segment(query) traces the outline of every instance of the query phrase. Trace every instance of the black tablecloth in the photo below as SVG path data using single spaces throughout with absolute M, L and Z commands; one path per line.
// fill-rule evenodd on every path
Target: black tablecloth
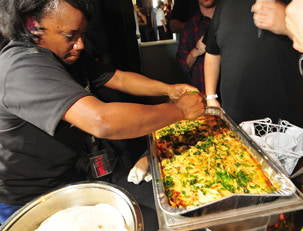
M 144 223 L 144 231 L 155 231 L 159 229 L 156 211 L 155 208 L 153 192 L 152 186 L 152 182 L 147 182 L 143 181 L 138 185 L 136 185 L 127 181 L 127 177 L 131 167 L 127 166 L 122 166 L 124 165 L 119 162 L 114 171 L 111 175 L 106 181 L 117 185 L 123 188 L 130 193 L 139 204 L 143 215 Z

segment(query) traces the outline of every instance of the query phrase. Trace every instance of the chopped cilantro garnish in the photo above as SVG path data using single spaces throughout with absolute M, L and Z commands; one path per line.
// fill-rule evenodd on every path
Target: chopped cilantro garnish
M 170 176 L 166 176 L 163 183 L 164 183 L 165 188 L 169 188 L 174 186 L 174 182 L 172 177 Z
M 188 166 L 184 169 L 187 171 L 190 171 L 188 170 L 193 169 L 193 167 L 189 166 Z
M 223 159 L 220 155 L 215 155 L 214 158 L 216 160 Z
M 237 162 L 235 164 L 236 168 L 237 167 L 241 166 L 241 163 Z
M 261 187 L 257 184 L 255 184 L 253 185 L 248 186 L 253 189 Z
M 168 198 L 172 197 L 173 194 L 172 191 L 167 191 L 166 193 L 167 197 L 170 197 Z
M 231 185 L 226 182 L 223 181 L 222 184 L 224 188 L 231 192 L 235 192 L 235 187 Z
M 190 177 L 189 182 L 188 180 L 189 185 L 193 185 L 197 183 L 198 181 L 198 177 L 194 175 L 190 175 Z
M 200 155 L 202 153 L 200 151 L 196 151 L 192 154 L 196 155 Z
M 236 175 L 236 180 L 239 186 L 246 186 L 247 184 L 251 179 L 251 178 L 248 174 L 241 170 L 237 172 Z
M 250 191 L 246 188 L 244 188 L 244 193 L 249 193 Z

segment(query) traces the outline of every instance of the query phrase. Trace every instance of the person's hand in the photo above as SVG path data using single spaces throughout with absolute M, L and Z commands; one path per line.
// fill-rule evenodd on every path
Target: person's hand
M 276 34 L 279 34 L 288 35 L 288 31 L 285 24 L 285 10 L 286 6 L 285 4 L 280 2 L 281 1 L 271 1 L 267 0 L 269 1 L 256 1 L 256 2 L 252 7 L 251 11 L 254 13 L 253 17 L 255 25 L 259 28 L 262 29 L 268 30 Z
M 186 84 L 172 84 L 174 85 L 169 85 L 168 90 L 168 95 L 171 100 L 176 100 L 178 99 L 187 92 L 194 92 L 199 93 L 199 90 L 196 88 L 190 85 Z
M 287 28 L 293 41 L 293 47 L 297 50 L 301 52 L 303 52 L 303 1 L 301 0 L 292 0 L 290 4 L 287 6 L 286 11 L 286 17 L 285 19 Z
M 210 107 L 220 107 L 220 104 L 218 100 L 216 99 L 210 99 L 205 102 L 207 102 L 207 106 Z
M 201 55 L 205 53 L 205 50 L 206 46 L 202 41 L 204 36 L 201 36 L 201 37 L 196 43 L 195 49 L 198 51 L 199 51 L 199 55 Z
M 203 97 L 198 93 L 188 93 L 190 92 L 186 93 L 178 99 L 175 103 L 178 108 L 183 112 L 184 118 L 184 119 L 191 120 L 197 119 L 200 116 L 204 113 L 206 105 L 205 98 Z

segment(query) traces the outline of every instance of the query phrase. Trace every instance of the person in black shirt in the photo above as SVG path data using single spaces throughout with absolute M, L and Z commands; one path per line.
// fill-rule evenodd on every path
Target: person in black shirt
M 207 98 L 207 104 L 210 106 L 221 106 L 216 99 L 216 94 L 219 75 L 221 72 L 220 87 L 222 106 L 235 122 L 239 123 L 243 121 L 259 119 L 269 117 L 275 122 L 280 119 L 286 120 L 298 126 L 303 126 L 303 107 L 301 100 L 303 96 L 303 80 L 300 76 L 297 66 L 297 62 L 299 55 L 292 47 L 292 42 L 286 35 L 278 35 L 271 31 L 267 30 L 262 30 L 260 35 L 259 31 L 254 22 L 252 13 L 251 13 L 253 2 L 246 0 L 220 0 L 217 5 L 213 20 L 210 26 L 206 45 L 205 68 L 205 86 Z M 279 1 L 274 4 L 282 4 Z
M 253 5 L 252 10 L 254 13 L 254 21 L 256 26 L 262 29 L 268 29 L 272 30 L 277 34 L 284 34 L 289 36 L 294 42 L 294 48 L 299 51 L 303 53 L 303 25 L 302 21 L 303 5 L 302 1 L 295 0 L 290 2 L 286 8 L 284 4 L 278 1 L 277 3 L 272 1 L 258 1 Z
M 184 28 L 180 34 L 180 39 L 177 51 L 176 57 L 179 64 L 182 69 L 189 79 L 189 81 L 192 85 L 197 87 L 204 95 L 204 64 L 205 44 L 202 42 L 204 37 L 207 33 L 208 28 L 215 9 L 215 0 L 197 0 L 199 3 L 199 7 L 200 11 L 193 17 L 189 19 Z
M 290 37 L 293 41 L 293 45 L 294 49 L 298 50 L 301 54 L 299 61 L 299 68 L 301 76 L 303 76 L 303 25 L 302 21 L 303 7 L 303 1 L 294 0 L 287 6 L 286 10 L 286 14 L 285 21 L 288 32 L 289 30 Z
M 197 1 L 198 0 L 175 0 L 173 8 L 171 12 L 169 21 L 169 25 L 171 32 L 176 33 L 177 33 L 181 32 L 185 25 L 188 20 L 192 17 L 198 12 L 199 12 L 199 5 Z
M 287 7 L 286 12 L 286 16 L 285 20 L 286 22 L 286 26 L 291 35 L 291 39 L 292 38 L 294 42 L 293 44 L 294 48 L 302 53 L 303 53 L 303 25 L 302 21 L 303 9 L 303 2 L 299 0 L 293 0 Z
M 300 29 L 303 29 L 303 23 L 301 23 L 301 14 L 300 10 L 300 6 L 303 7 L 303 3 L 293 2 L 289 3 L 287 8 L 283 2 L 277 1 L 257 1 L 252 7 L 253 16 L 255 25 L 259 28 L 259 32 L 261 36 L 262 29 L 269 30 L 276 34 L 282 35 L 286 35 L 293 40 L 293 48 L 299 51 L 299 52 L 303 52 L 303 34 Z M 301 55 L 298 62 L 301 76 L 303 76 L 303 55 Z M 291 11 L 292 13 L 288 12 Z
M 88 56 L 84 51 L 84 37 L 90 14 L 90 0 L 0 0 L 0 32 L 8 42 L 0 50 L 0 208 L 0 222 L 4 221 L 17 207 L 23 205 L 35 197 L 62 185 L 80 180 L 83 174 L 77 171 L 77 162 L 81 154 L 77 153 L 76 142 L 71 142 L 72 146 L 63 142 L 60 136 L 61 130 L 72 125 L 76 129 L 69 135 L 74 136 L 78 129 L 99 138 L 118 139 L 139 137 L 147 134 L 170 123 L 183 119 L 195 119 L 204 112 L 204 104 L 201 97 L 197 94 L 186 94 L 187 91 L 196 91 L 196 88 L 183 84 L 170 85 L 149 79 L 139 74 L 117 70 L 103 65 L 93 58 Z M 151 96 L 158 95 L 167 95 L 174 102 L 155 105 L 143 105 L 132 103 L 106 103 L 93 96 L 90 92 L 89 88 L 97 88 L 103 85 L 115 89 L 134 94 Z M 2 208 L 9 208 L 7 215 Z

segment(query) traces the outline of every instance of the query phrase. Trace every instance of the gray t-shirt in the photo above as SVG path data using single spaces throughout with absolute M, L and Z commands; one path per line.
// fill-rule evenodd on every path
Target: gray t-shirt
M 46 49 L 38 47 L 30 43 L 16 42 L 12 41 L 0 51 L 0 178 L 0 202 L 22 205 L 35 197 L 63 184 L 69 183 L 74 180 L 80 180 L 76 175 L 75 167 L 78 157 L 78 153 L 57 139 L 55 134 L 60 133 L 59 128 L 63 123 L 61 119 L 65 112 L 80 98 L 91 95 L 80 83 L 92 82 L 95 86 L 102 85 L 112 77 L 113 73 L 103 74 L 96 65 L 85 63 L 82 66 L 78 64 L 68 70 L 53 53 Z M 84 65 L 88 69 L 83 74 L 79 72 Z M 92 79 L 82 75 L 94 75 Z

